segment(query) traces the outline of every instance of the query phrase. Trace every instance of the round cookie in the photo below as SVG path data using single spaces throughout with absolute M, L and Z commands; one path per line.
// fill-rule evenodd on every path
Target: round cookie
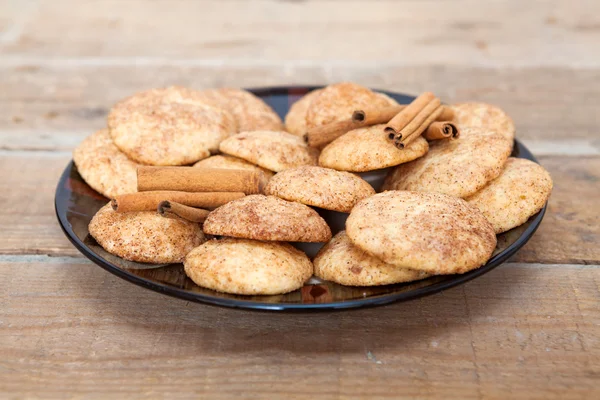
M 387 102 L 387 106 L 395 106 L 399 105 L 399 103 L 391 97 L 383 93 L 377 92 L 375 92 L 376 96 L 383 101 Z
M 429 151 L 425 156 L 406 164 L 400 165 L 388 173 L 382 190 L 403 190 L 441 193 L 457 197 L 465 198 L 475 193 L 500 174 L 512 150 L 512 143 L 503 136 L 493 131 L 485 131 L 478 128 L 466 128 L 462 130 L 460 138 L 456 140 L 438 140 L 430 143 Z
M 541 210 L 549 197 L 553 186 L 552 180 L 548 172 L 541 166 L 529 160 L 513 157 L 509 158 L 501 175 L 475 194 L 467 199 L 469 203 L 477 207 L 490 222 L 497 234 L 507 231 L 524 223 L 532 216 Z
M 133 193 L 137 191 L 137 180 L 136 171 L 139 164 L 131 160 L 115 146 L 107 129 L 102 129 L 86 138 L 73 152 L 73 159 L 79 173 L 88 185 L 101 194 L 109 198 L 113 198 L 122 194 Z
M 260 173 L 263 177 L 264 183 L 274 176 L 273 172 L 248 162 L 239 158 L 227 155 L 213 155 L 194 164 L 194 167 L 212 168 L 231 169 L 238 169 L 255 171 Z
M 290 108 L 285 118 L 285 129 L 292 134 L 299 136 L 303 136 L 307 132 L 306 119 L 307 111 L 312 101 L 321 93 L 323 89 L 317 89 L 308 93 L 293 104 Z M 382 103 L 387 102 L 388 106 L 398 105 L 398 103 L 393 99 L 385 94 L 374 92 L 376 97 L 380 99 Z
M 208 234 L 269 241 L 312 242 L 327 242 L 331 237 L 331 231 L 328 225 L 316 211 L 305 205 L 295 202 L 290 202 L 273 196 L 255 195 L 250 195 L 230 202 L 216 209 L 209 214 L 203 225 L 204 232 Z
M 393 284 L 418 280 L 431 276 L 422 271 L 399 267 L 386 263 L 353 245 L 348 238 L 345 231 L 341 231 L 333 237 L 331 241 L 321 248 L 314 260 L 314 272 L 317 277 L 343 285 L 350 286 L 372 286 Z
M 325 167 L 343 171 L 362 172 L 386 168 L 409 162 L 425 155 L 429 148 L 428 142 L 423 137 L 419 137 L 402 150 L 398 149 L 388 140 L 384 130 L 385 125 L 381 124 L 353 130 L 336 139 L 323 149 L 319 157 L 319 165 Z
M 291 106 L 285 118 L 285 130 L 297 136 L 302 136 L 307 132 L 306 123 L 306 115 L 308 108 L 313 100 L 322 92 L 322 89 L 317 89 L 308 93 L 291 105 Z
M 185 259 L 184 268 L 186 275 L 198 285 L 221 292 L 244 295 L 271 295 L 287 293 L 302 287 L 307 280 L 312 276 L 313 268 L 311 261 L 303 252 L 286 243 L 265 242 L 243 239 L 225 238 L 221 240 L 211 240 L 192 250 Z
M 314 166 L 301 166 L 277 173 L 269 182 L 265 188 L 265 194 L 279 197 L 289 201 L 294 201 L 308 205 L 341 212 L 349 212 L 358 201 L 375 194 L 373 187 L 357 175 Z
M 495 230 L 478 209 L 461 199 L 441 194 L 403 191 L 387 191 L 361 201 L 353 209 L 346 222 L 346 232 L 353 244 L 385 262 L 401 267 L 414 269 L 434 274 L 447 274 L 464 273 L 481 266 L 490 258 L 496 245 Z
M 201 93 L 220 107 L 227 110 L 236 118 L 238 126 L 238 132 L 260 130 L 280 130 L 284 128 L 281 119 L 273 109 L 261 99 L 248 91 L 242 89 L 230 88 L 221 88 L 217 89 L 210 89 L 202 91 Z
M 198 224 L 177 218 L 166 218 L 153 211 L 118 213 L 114 211 L 109 203 L 100 209 L 92 219 L 89 225 L 89 233 L 107 252 L 131 261 L 146 263 L 173 263 L 182 262 L 186 254 L 205 240 L 204 235 Z
M 163 89 L 153 89 L 138 93 L 117 103 L 110 112 L 108 118 L 108 126 L 115 145 L 128 156 L 137 162 L 153 165 L 183 165 L 192 163 L 209 156 L 211 151 L 216 151 L 221 141 L 237 131 L 237 122 L 229 112 L 213 104 L 199 92 L 180 87 L 170 87 Z
M 387 96 L 379 94 L 365 87 L 349 82 L 342 82 L 326 86 L 322 91 L 310 104 L 307 110 L 306 117 L 306 125 L 308 129 L 318 126 L 350 118 L 353 112 L 358 109 L 383 108 L 396 104 L 390 102 L 391 99 Z
M 302 138 L 283 131 L 254 131 L 252 132 L 243 132 L 233 136 L 221 142 L 220 148 L 221 152 L 243 159 L 272 171 L 278 172 L 288 168 L 304 165 L 316 165 L 318 157 L 318 150 L 309 147 Z
M 495 106 L 484 103 L 468 102 L 455 104 L 451 107 L 455 113 L 454 121 L 462 128 L 475 127 L 484 130 L 493 130 L 499 133 L 512 142 L 515 137 L 515 127 L 511 118 L 501 109 Z

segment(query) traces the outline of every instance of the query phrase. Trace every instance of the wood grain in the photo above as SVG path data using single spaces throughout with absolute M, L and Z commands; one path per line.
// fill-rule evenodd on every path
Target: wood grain
M 17 152 L 2 152 L 0 156 L 0 221 L 0 254 L 39 254 L 80 256 L 79 252 L 67 240 L 58 224 L 54 211 L 54 193 L 59 177 L 72 156 L 68 153 L 45 153 L 41 154 Z
M 584 399 L 600 398 L 600 361 L 600 139 L 598 135 L 600 92 L 600 3 L 594 0 L 529 2 L 525 8 L 520 0 L 485 2 L 469 0 L 423 2 L 416 0 L 341 1 L 145 0 L 78 2 L 67 0 L 0 0 L 0 317 L 0 398 L 261 398 Z M 544 222 L 532 240 L 508 263 L 465 285 L 425 299 L 379 308 L 336 313 L 290 314 L 251 313 L 187 303 L 132 286 L 83 259 L 63 235 L 53 213 L 54 187 L 74 148 L 84 137 L 105 125 L 105 116 L 113 103 L 135 91 L 177 83 L 194 87 L 321 84 L 349 79 L 373 87 L 412 94 L 431 89 L 446 102 L 476 100 L 501 105 L 515 120 L 518 135 L 552 174 L 555 186 Z
M 66 392 L 75 397 L 100 398 L 117 394 L 139 398 L 156 398 L 173 393 L 223 399 L 238 395 L 248 398 L 280 397 L 292 392 L 297 398 L 443 398 L 456 399 L 509 398 L 579 399 L 600 396 L 597 380 L 600 375 L 599 308 L 600 267 L 507 264 L 461 287 L 420 300 L 378 308 L 336 313 L 284 314 L 248 312 L 210 307 L 169 298 L 128 284 L 92 264 L 51 262 L 0 263 L 0 277 L 4 283 L 1 294 L 0 391 L 19 397 L 60 396 Z
M 319 84 L 343 80 L 353 80 L 372 87 L 415 94 L 430 89 L 446 102 L 481 101 L 492 103 L 504 108 L 514 119 L 517 127 L 517 136 L 526 142 L 555 141 L 542 149 L 547 154 L 569 154 L 573 141 L 584 141 L 581 151 L 600 153 L 600 141 L 597 128 L 600 124 L 600 116 L 596 111 L 596 105 L 600 103 L 600 73 L 596 70 L 574 70 L 570 68 L 508 69 L 438 66 L 374 68 L 335 67 L 329 74 L 321 67 L 232 67 L 228 66 L 198 67 L 169 66 L 137 68 L 133 66 L 109 67 L 86 66 L 66 68 L 25 65 L 12 68 L 0 68 L 0 103 L 4 112 L 0 114 L 0 148 L 34 150 L 70 150 L 88 134 L 106 125 L 105 118 L 111 106 L 120 99 L 147 88 L 178 84 L 199 88 L 222 86 L 250 87 L 306 83 Z
M 5 55 L 3 62 L 30 57 L 40 60 L 90 58 L 104 62 L 129 60 L 141 63 L 148 60 L 194 59 L 240 61 L 246 63 L 287 62 L 291 60 L 321 64 L 325 62 L 354 63 L 377 65 L 382 62 L 400 64 L 539 66 L 548 65 L 599 66 L 596 54 L 599 17 L 592 11 L 597 5 L 594 0 L 581 0 L 574 4 L 558 0 L 539 2 L 531 7 L 522 7 L 520 0 L 510 0 L 492 3 L 469 0 L 428 2 L 384 0 L 376 1 L 232 1 L 162 1 L 128 0 L 125 5 L 119 0 L 83 3 L 74 8 L 69 0 L 39 1 L 22 24 L 21 34 L 0 49 Z

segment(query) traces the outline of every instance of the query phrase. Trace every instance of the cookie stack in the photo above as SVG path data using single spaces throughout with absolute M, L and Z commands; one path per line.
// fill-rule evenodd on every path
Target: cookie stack
M 326 144 L 310 148 L 305 139 L 306 132 L 345 122 L 356 110 L 401 108 L 390 97 L 353 83 L 343 82 L 310 92 L 293 104 L 285 119 L 285 128 L 276 113 L 266 103 L 240 88 L 199 91 L 178 87 L 150 90 L 135 95 L 115 105 L 108 116 L 108 128 L 89 137 L 74 151 L 74 160 L 82 177 L 97 191 L 110 198 L 137 191 L 136 169 L 141 166 L 188 166 L 250 171 L 261 176 L 262 193 L 235 196 L 203 217 L 201 224 L 176 217 L 165 218 L 153 211 L 115 212 L 109 205 L 101 209 L 89 225 L 90 234 L 110 253 L 138 262 L 161 263 L 184 262 L 185 273 L 197 284 L 218 291 L 244 295 L 281 294 L 300 288 L 313 274 L 322 279 L 350 286 L 386 285 L 422 279 L 432 275 L 464 273 L 485 264 L 496 247 L 496 235 L 522 224 L 544 206 L 552 188 L 552 181 L 543 167 L 529 161 L 510 157 L 515 133 L 513 121 L 499 108 L 477 102 L 445 106 L 445 115 L 452 115 L 461 135 L 456 140 L 427 140 L 419 134 L 400 148 L 390 143 L 383 123 L 353 128 Z M 327 221 L 314 208 L 349 214 L 345 230 L 332 233 Z M 288 242 L 326 243 L 313 260 Z M 356 173 L 387 174 L 381 194 Z

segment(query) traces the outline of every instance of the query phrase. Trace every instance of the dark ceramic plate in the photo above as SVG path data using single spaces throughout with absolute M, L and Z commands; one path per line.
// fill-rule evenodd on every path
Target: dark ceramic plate
M 532 236 L 543 218 L 546 207 L 521 226 L 498 236 L 498 245 L 491 259 L 479 269 L 460 275 L 438 276 L 411 283 L 372 287 L 347 287 L 313 278 L 301 289 L 284 295 L 270 296 L 241 296 L 220 293 L 197 286 L 185 275 L 182 264 L 154 265 L 131 262 L 112 255 L 103 250 L 88 233 L 88 224 L 93 216 L 108 200 L 93 190 L 82 179 L 72 161 L 66 168 L 59 181 L 55 198 L 55 208 L 60 225 L 68 238 L 84 255 L 104 269 L 130 282 L 158 292 L 191 301 L 229 307 L 265 310 L 317 310 L 354 308 L 381 305 L 397 301 L 403 301 L 435 293 L 463 283 L 488 272 L 505 261 L 522 247 Z M 314 87 L 284 87 L 251 90 L 272 106 L 281 117 L 285 115 L 290 105 Z M 333 233 L 343 229 L 346 215 L 318 210 L 331 225 Z M 519 142 L 515 141 L 513 156 L 536 161 L 532 154 Z M 379 171 L 363 176 L 375 186 L 380 185 L 386 171 Z M 409 103 L 414 97 L 393 93 L 386 93 L 401 103 Z M 311 256 L 321 245 L 305 245 L 300 246 Z

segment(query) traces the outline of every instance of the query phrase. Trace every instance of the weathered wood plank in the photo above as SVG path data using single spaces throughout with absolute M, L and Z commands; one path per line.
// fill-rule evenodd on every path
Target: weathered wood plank
M 97 398 L 113 395 L 155 398 L 176 393 L 214 398 L 264 398 L 293 393 L 300 398 L 435 398 L 464 399 L 499 398 L 579 399 L 597 397 L 600 356 L 599 335 L 600 268 L 558 265 L 552 266 L 507 264 L 465 285 L 425 299 L 378 308 L 337 313 L 283 314 L 258 313 L 208 307 L 170 298 L 133 286 L 90 264 L 66 263 L 62 262 L 0 263 L 1 292 L 0 359 L 0 391 L 10 397 L 56 396 L 66 393 L 76 397 Z
M 78 251 L 68 241 L 61 230 L 54 213 L 54 196 L 56 185 L 61 174 L 71 157 L 69 153 L 18 153 L 4 152 L 0 158 L 0 173 L 2 177 L 0 184 L 0 218 L 0 254 L 28 254 L 79 255 Z
M 596 105 L 600 103 L 600 70 L 574 70 L 570 68 L 526 69 L 501 69 L 458 67 L 433 67 L 357 68 L 342 66 L 328 70 L 322 67 L 234 67 L 230 66 L 196 67 L 165 66 L 161 67 L 46 67 L 25 65 L 13 68 L 0 68 L 0 105 L 4 109 L 0 116 L 0 149 L 18 149 L 71 150 L 84 136 L 105 125 L 105 118 L 111 106 L 120 99 L 144 89 L 172 84 L 179 84 L 202 88 L 228 85 L 242 87 L 294 84 L 319 84 L 342 80 L 353 80 L 372 87 L 410 93 L 432 90 L 447 102 L 474 100 L 498 104 L 514 118 L 520 138 L 530 142 L 546 154 L 568 152 L 575 146 L 578 153 L 597 154 L 600 150 L 600 141 L 597 128 L 600 124 L 600 116 L 596 111 Z
M 531 240 L 515 257 L 514 261 L 552 263 L 579 263 L 600 264 L 600 256 L 600 205 L 597 200 L 600 195 L 600 157 L 542 157 L 541 162 L 552 174 L 555 186 L 547 214 L 539 230 Z M 77 252 L 65 238 L 55 218 L 53 203 L 55 186 L 62 171 L 71 156 L 67 153 L 37 153 L 24 152 L 18 153 L 4 152 L 0 160 L 1 178 L 0 185 L 0 216 L 0 254 L 42 254 L 79 256 Z
M 571 3 L 558 0 L 537 3 L 531 7 L 522 7 L 520 0 L 511 0 L 489 3 L 470 0 L 429 2 L 384 0 L 380 1 L 226 1 L 146 1 L 142 0 L 87 2 L 74 7 L 69 0 L 46 0 L 40 2 L 16 39 L 1 48 L 5 60 L 30 56 L 35 59 L 92 57 L 134 60 L 138 58 L 236 60 L 268 62 L 295 60 L 324 62 L 332 60 L 362 63 L 384 62 L 405 65 L 439 64 L 448 65 L 473 65 L 532 66 L 555 65 L 597 66 L 600 62 L 596 54 L 598 34 L 598 2 L 590 0 Z

